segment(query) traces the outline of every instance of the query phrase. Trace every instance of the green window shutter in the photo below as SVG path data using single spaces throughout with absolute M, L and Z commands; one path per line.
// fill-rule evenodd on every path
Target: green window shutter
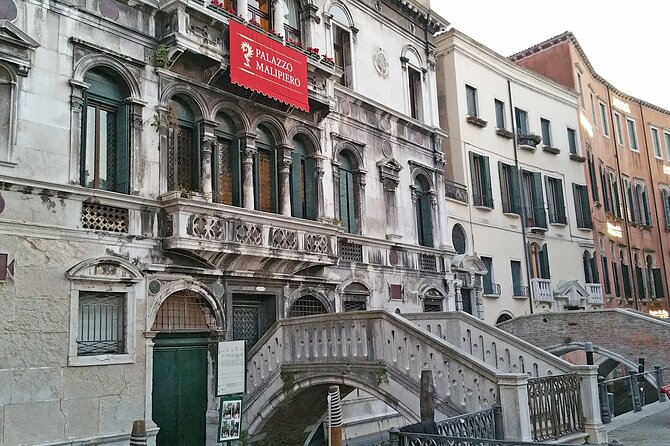
M 536 226 L 538 227 L 547 228 L 546 216 L 543 192 L 542 183 L 542 177 L 540 173 L 534 172 L 532 176 L 533 203 L 534 211 L 534 217 Z
M 340 170 L 339 186 L 340 198 L 340 220 L 345 231 L 349 233 L 355 233 L 356 229 L 355 222 L 354 193 L 353 180 L 353 176 L 351 172 L 341 169 Z
M 543 248 L 540 252 L 540 272 L 541 278 L 546 279 L 551 279 L 550 272 L 549 261 L 548 250 L 548 246 L 545 244 Z
M 491 181 L 489 161 L 489 157 L 482 157 L 482 186 L 483 192 L 484 205 L 492 209 L 494 208 L 493 201 L 492 188 Z
M 510 178 L 505 179 L 505 165 L 502 161 L 498 161 L 498 171 L 499 179 L 501 194 L 501 203 L 503 211 L 504 212 L 511 210 L 511 203 L 510 182 Z M 510 174 L 510 169 L 507 169 L 507 173 Z M 507 198 L 508 193 L 510 199 Z
M 652 274 L 654 283 L 656 298 L 664 298 L 665 296 L 663 282 L 662 272 L 660 268 L 652 268 Z
M 482 191 L 478 188 L 479 180 L 478 175 L 476 167 L 475 155 L 473 152 L 469 152 L 469 156 L 471 176 L 472 192 L 473 198 L 473 202 L 476 206 L 482 203 L 482 195 L 481 197 Z
M 585 228 L 593 228 L 591 213 L 590 204 L 588 198 L 588 191 L 586 186 L 581 186 L 581 197 L 582 213 L 584 220 L 586 224 Z
M 635 268 L 636 277 L 638 292 L 638 297 L 641 299 L 647 298 L 646 297 L 643 275 L 644 276 L 642 268 L 638 267 Z
M 603 256 L 602 256 L 601 260 L 602 260 L 603 282 L 604 289 L 606 294 L 611 294 L 611 287 L 609 278 L 608 265 L 607 257 Z
M 232 175 L 232 183 L 233 205 L 236 206 L 242 206 L 242 183 L 241 160 L 242 143 L 240 139 L 236 139 L 230 144 Z
M 318 214 L 317 189 L 316 166 L 316 161 L 312 158 L 306 158 L 304 166 L 305 172 L 304 171 L 305 185 L 305 202 L 306 206 L 305 215 L 307 219 L 313 220 L 317 220 Z
M 514 166 L 510 166 L 509 170 L 510 174 L 510 186 L 511 208 L 512 212 L 518 215 L 522 215 L 521 205 L 521 196 L 519 180 L 519 169 Z
M 117 107 L 116 128 L 116 186 L 115 191 L 122 193 L 129 194 L 130 147 L 129 122 L 130 108 L 127 104 Z
M 595 168 L 595 164 L 593 160 L 593 155 L 589 154 L 588 162 L 589 170 L 589 175 L 591 183 L 592 192 L 593 200 L 598 203 L 599 200 L 598 187 L 598 183 Z
M 420 244 L 424 246 L 433 247 L 433 237 L 432 218 L 431 199 L 429 194 L 425 193 L 421 193 L 417 200 L 420 222 L 419 226 L 420 228 Z
M 87 161 L 86 157 L 87 147 L 87 120 L 95 118 L 88 116 L 88 95 L 84 92 L 82 111 L 81 133 L 80 138 L 81 144 L 80 163 L 80 185 L 86 187 L 86 169 Z
M 304 173 L 303 168 L 303 164 L 304 156 L 296 151 L 293 151 L 292 156 L 292 162 L 290 174 L 290 177 L 292 216 L 302 218 L 304 217 L 303 200 L 303 177 Z
M 578 184 L 573 183 L 572 185 L 574 206 L 575 210 L 575 214 L 578 228 L 584 228 L 584 220 L 582 203 L 581 196 L 581 192 Z
M 561 179 L 557 179 L 555 183 L 556 185 L 556 203 L 557 221 L 563 224 L 567 224 L 567 219 L 565 209 L 565 205 L 563 189 L 563 184 Z
M 597 266 L 597 262 L 595 256 L 590 258 L 590 262 L 591 270 L 591 274 L 594 281 L 594 283 L 596 283 L 600 282 L 600 278 L 599 273 Z
M 611 211 L 611 194 L 609 190 L 609 186 L 606 172 L 602 165 L 600 168 L 600 175 L 602 188 L 603 198 L 603 202 L 606 213 Z
M 544 186 L 547 193 L 547 205 L 549 216 L 549 223 L 558 223 L 557 216 L 557 211 L 556 204 L 554 198 L 553 192 L 552 181 L 550 177 L 544 176 Z
M 193 130 L 192 150 L 191 165 L 191 190 L 196 191 L 200 191 L 201 161 L 202 122 L 195 122 Z
M 620 282 L 619 277 L 618 266 L 616 262 L 612 260 L 611 267 L 612 265 L 612 270 L 614 286 L 614 292 L 617 297 L 621 296 Z
M 632 291 L 630 279 L 630 273 L 628 265 L 622 263 L 621 266 L 622 275 L 624 292 L 624 296 L 629 299 L 632 298 Z

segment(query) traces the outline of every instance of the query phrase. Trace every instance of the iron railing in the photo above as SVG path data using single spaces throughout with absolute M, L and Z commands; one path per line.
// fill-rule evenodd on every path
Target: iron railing
M 484 439 L 478 438 L 467 438 L 426 434 L 410 433 L 399 432 L 397 429 L 391 429 L 389 446 L 543 446 L 556 445 L 553 443 L 527 442 L 512 440 Z
M 439 435 L 472 438 L 496 439 L 502 436 L 500 419 L 501 411 L 500 406 L 495 406 L 491 408 L 476 412 L 446 419 L 436 423 Z
M 516 297 L 528 297 L 529 295 L 529 288 L 528 286 L 518 285 L 513 285 L 512 288 L 513 296 Z
M 537 441 L 558 439 L 563 436 L 584 431 L 583 411 L 581 403 L 581 395 L 579 379 L 576 373 L 528 379 L 528 396 L 532 433 L 532 437 Z

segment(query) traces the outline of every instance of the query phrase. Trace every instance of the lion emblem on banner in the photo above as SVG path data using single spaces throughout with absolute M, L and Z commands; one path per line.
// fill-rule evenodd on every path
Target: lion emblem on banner
M 240 46 L 245 61 L 244 65 L 248 68 L 252 68 L 250 66 L 250 60 L 253 54 L 253 49 L 249 42 L 242 42 Z

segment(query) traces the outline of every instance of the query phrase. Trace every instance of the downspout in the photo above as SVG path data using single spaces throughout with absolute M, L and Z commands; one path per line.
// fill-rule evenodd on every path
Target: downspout
M 628 263 L 632 289 L 631 291 L 634 299 L 634 306 L 636 310 L 639 310 L 639 304 L 637 294 L 636 280 L 637 280 L 634 269 L 629 226 L 628 217 L 628 212 L 627 191 L 622 191 L 622 202 L 624 206 L 624 215 L 622 216 L 623 224 L 626 235 L 626 242 L 628 254 Z M 610 109 L 610 128 L 612 129 L 612 133 L 614 145 L 614 151 L 616 163 L 617 175 L 619 183 L 623 189 L 623 182 L 616 138 L 616 132 L 617 130 L 614 123 L 614 118 L 611 107 L 611 93 L 609 88 L 607 88 L 608 101 L 608 105 Z M 625 299 L 625 288 L 623 292 Z M 596 239 L 596 244 L 598 247 L 598 242 Z
M 526 269 L 526 275 L 529 292 L 529 304 L 530 314 L 534 313 L 534 295 L 531 279 L 530 261 L 526 233 L 526 209 L 521 202 L 521 231 L 524 250 Z M 517 173 L 517 179 L 519 186 L 520 198 L 519 196 L 520 201 L 523 195 L 522 173 L 519 165 L 518 156 L 517 137 L 515 117 L 511 86 L 511 81 L 507 78 L 508 94 L 512 126 L 513 134 L 514 132 L 513 143 L 514 160 Z
M 661 235 L 661 221 L 658 212 L 658 206 L 656 201 L 655 188 L 653 182 L 651 167 L 651 163 L 647 149 L 647 156 L 649 175 L 651 186 L 651 193 L 653 200 L 655 217 L 657 222 L 659 241 L 661 252 L 661 260 L 663 265 L 666 266 L 665 250 L 663 244 L 663 239 Z M 639 104 L 641 114 L 641 118 L 643 126 L 643 133 L 645 140 L 645 147 L 647 143 L 647 137 L 646 130 L 643 107 Z M 668 274 L 667 268 L 663 268 L 666 284 L 668 283 L 667 273 Z M 670 295 L 666 296 L 670 304 Z M 659 133 L 659 139 L 661 135 Z

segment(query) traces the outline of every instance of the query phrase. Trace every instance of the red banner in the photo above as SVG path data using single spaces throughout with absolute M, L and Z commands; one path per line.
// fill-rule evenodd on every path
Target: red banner
M 234 20 L 230 20 L 230 66 L 231 82 L 268 96 L 272 98 L 305 111 L 309 112 L 307 78 L 307 63 L 305 54 L 284 46 L 282 43 L 250 29 Z

